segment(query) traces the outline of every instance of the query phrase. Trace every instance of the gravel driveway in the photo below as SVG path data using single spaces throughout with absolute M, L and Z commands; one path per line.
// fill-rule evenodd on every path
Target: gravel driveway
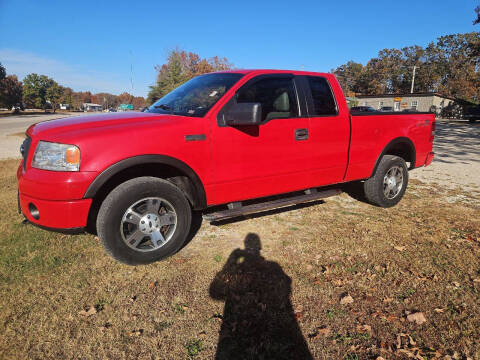
M 435 158 L 430 166 L 416 169 L 410 172 L 410 178 L 419 180 L 429 183 L 436 183 L 445 187 L 450 188 L 460 187 L 468 191 L 480 192 L 480 123 L 471 124 L 464 121 L 453 121 L 437 120 L 437 124 L 434 145 Z
M 435 156 L 434 162 L 428 167 L 416 169 L 410 173 L 410 178 L 429 183 L 435 183 L 450 188 L 459 187 L 471 191 L 480 191 L 480 123 L 473 124 L 463 121 L 437 120 L 437 126 L 434 146 Z M 22 134 L 30 125 L 38 122 L 70 116 L 84 115 L 82 113 L 67 114 L 23 115 L 0 118 L 0 159 L 19 158 L 19 147 L 24 138 Z

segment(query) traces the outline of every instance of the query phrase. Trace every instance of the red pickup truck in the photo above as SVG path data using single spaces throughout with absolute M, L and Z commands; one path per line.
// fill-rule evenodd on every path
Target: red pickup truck
M 145 264 L 161 259 L 178 251 L 186 241 L 192 224 L 192 214 L 201 210 L 210 221 L 317 199 L 337 193 L 334 185 L 360 180 L 367 200 L 376 206 L 389 207 L 399 202 L 407 187 L 409 169 L 429 165 L 433 158 L 432 148 L 435 125 L 434 115 L 427 113 L 378 113 L 370 112 L 350 113 L 339 83 L 332 74 L 294 71 L 260 70 L 236 70 L 202 75 L 192 79 L 157 101 L 145 112 L 131 112 L 75 117 L 42 122 L 30 127 L 21 149 L 23 160 L 18 168 L 19 208 L 30 223 L 49 229 L 73 232 L 88 230 L 97 232 L 105 248 L 115 259 L 130 264 Z

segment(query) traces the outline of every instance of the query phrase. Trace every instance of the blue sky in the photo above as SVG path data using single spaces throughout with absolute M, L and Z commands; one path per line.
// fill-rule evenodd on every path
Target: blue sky
M 396 48 L 416 44 L 423 46 L 443 35 L 463 32 L 480 31 L 480 25 L 473 26 L 474 8 L 480 4 L 480 0 L 418 0 L 387 1 L 383 0 L 329 1 L 248 1 L 106 1 L 0 0 L 0 62 L 5 65 L 9 74 L 14 73 L 22 79 L 27 73 L 36 72 L 50 76 L 65 86 L 84 91 L 120 93 L 125 91 L 142 96 L 147 95 L 149 85 L 155 82 L 155 65 L 163 63 L 169 50 L 177 47 L 198 53 L 202 57 L 225 56 L 238 68 L 259 68 L 302 69 L 314 71 L 328 71 L 350 60 L 364 63 L 384 48 Z M 131 64 L 133 64 L 133 90 L 130 82 Z

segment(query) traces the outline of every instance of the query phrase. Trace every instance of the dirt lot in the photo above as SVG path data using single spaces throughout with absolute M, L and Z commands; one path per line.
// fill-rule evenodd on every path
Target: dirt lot
M 308 206 L 293 207 L 286 211 L 272 211 L 240 221 L 213 226 L 203 222 L 195 238 L 177 255 L 165 261 L 147 266 L 131 267 L 117 263 L 107 256 L 94 236 L 84 235 L 75 237 L 47 232 L 21 223 L 21 217 L 16 212 L 15 160 L 0 162 L 0 211 L 0 338 L 0 358 L 163 359 L 193 358 L 210 359 L 216 355 L 220 359 L 376 359 L 379 355 L 385 359 L 480 358 L 480 260 L 479 127 L 460 123 L 445 124 L 440 127 L 436 145 L 437 158 L 432 167 L 414 171 L 405 197 L 399 205 L 390 209 L 381 209 L 358 201 L 345 194 Z

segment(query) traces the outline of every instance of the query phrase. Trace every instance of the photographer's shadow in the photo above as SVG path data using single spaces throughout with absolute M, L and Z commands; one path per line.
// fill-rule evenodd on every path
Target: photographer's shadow
M 225 301 L 223 320 L 219 336 L 216 359 L 313 359 L 298 324 L 290 301 L 291 287 L 291 280 L 277 263 L 265 260 L 260 254 L 261 244 L 258 235 L 250 233 L 245 238 L 245 249 L 237 249 L 232 252 L 223 268 L 215 277 L 210 286 L 210 296 L 214 299 Z

